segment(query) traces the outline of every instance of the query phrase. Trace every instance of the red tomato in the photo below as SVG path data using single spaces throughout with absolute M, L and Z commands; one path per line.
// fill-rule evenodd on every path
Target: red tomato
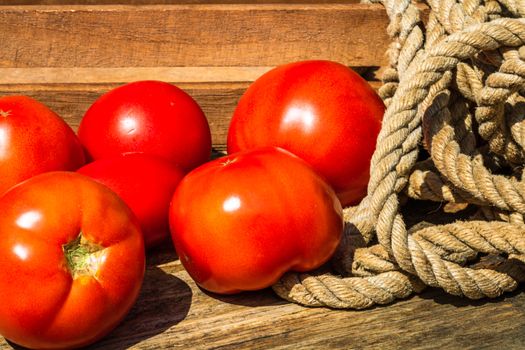
M 144 244 L 139 226 L 133 214 L 120 198 L 106 187 L 82 175 L 70 172 L 48 172 L 34 177 L 12 188 L 0 200 L 0 264 L 2 268 L 0 276 L 0 335 L 24 347 L 53 349 L 85 346 L 104 336 L 122 320 L 137 298 L 143 278 L 145 266 Z
M 287 270 L 306 271 L 319 267 L 332 255 L 340 239 L 343 225 L 341 205 L 332 189 L 304 161 L 288 152 L 277 148 L 263 148 L 232 155 L 212 161 L 192 171 L 182 180 L 174 194 L 170 208 L 170 224 L 173 240 L 181 261 L 192 278 L 203 288 L 216 293 L 233 293 L 245 290 L 257 290 L 273 285 Z
M 139 81 L 124 85 L 110 91 L 99 98 L 88 110 L 81 121 L 78 132 L 80 140 L 87 150 L 88 154 L 94 159 L 106 158 L 129 152 L 140 152 L 154 154 L 165 158 L 173 162 L 183 169 L 188 171 L 208 160 L 211 153 L 211 136 L 207 119 L 198 104 L 186 92 L 171 84 L 158 81 Z
M 370 162 L 375 146 L 385 108 L 380 98 L 364 79 L 347 67 L 337 63 L 328 61 L 303 61 L 277 67 L 263 75 L 252 84 L 241 98 L 232 118 L 228 135 L 228 152 L 232 153 L 260 146 L 276 146 L 284 148 L 304 159 L 332 185 L 343 205 L 355 204 L 365 196 L 369 175 Z
M 74 170 L 83 165 L 85 161 L 81 145 L 74 132 L 57 114 L 41 103 L 29 97 L 23 96 L 0 97 L 0 195 L 16 184 L 33 176 L 44 172 L 56 170 Z
M 150 248 L 160 243 L 169 237 L 168 210 L 171 198 L 178 184 L 184 175 L 175 165 L 161 158 L 141 153 L 133 153 L 111 158 L 101 159 L 88 164 L 78 170 L 78 172 L 91 177 L 107 186 L 118 194 L 126 203 L 136 215 L 141 225 L 146 247 Z

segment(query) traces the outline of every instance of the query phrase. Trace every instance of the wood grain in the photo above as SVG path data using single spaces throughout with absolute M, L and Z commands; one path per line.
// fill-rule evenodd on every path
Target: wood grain
M 208 0 L 204 1 L 200 0 L 0 0 L 0 6 L 3 5 L 70 5 L 74 4 L 83 5 L 127 4 L 139 5 L 150 4 L 200 4 L 204 3 L 213 4 L 260 4 L 283 3 L 313 4 L 326 3 L 359 3 L 359 0 L 285 0 L 287 1 L 279 0 Z
M 88 349 L 159 349 L 163 348 L 182 349 L 354 349 L 497 349 L 517 349 L 525 347 L 525 294 L 518 292 L 493 300 L 471 301 L 446 295 L 441 291 L 430 289 L 419 295 L 394 304 L 363 311 L 340 311 L 321 308 L 306 308 L 280 300 L 269 290 L 230 296 L 217 296 L 206 294 L 196 286 L 184 270 L 169 246 L 150 254 L 144 285 L 138 301 L 124 322 L 107 337 Z M 5 341 L 0 340 L 0 349 L 11 349 Z
M 152 75 L 141 75 L 137 73 L 134 80 L 127 80 L 111 83 L 98 83 L 86 84 L 74 83 L 66 84 L 62 83 L 46 84 L 42 83 L 10 84 L 0 84 L 0 95 L 25 95 L 35 98 L 48 106 L 61 116 L 69 124 L 76 130 L 84 113 L 97 98 L 104 93 L 128 81 L 148 79 L 155 79 Z M 252 76 L 243 81 L 225 82 L 218 81 L 204 82 L 188 82 L 166 79 L 162 79 L 175 84 L 183 89 L 194 98 L 204 111 L 210 126 L 213 145 L 216 150 L 222 151 L 226 150 L 226 142 L 227 132 L 231 117 L 239 99 L 251 82 Z M 378 88 L 381 84 L 376 81 L 370 81 L 371 87 Z M 0 73 L 0 83 L 2 78 Z
M 101 68 L 95 67 L 87 68 L 83 67 L 65 68 L 0 68 L 0 84 L 92 84 L 128 82 L 146 79 L 169 81 L 178 83 L 237 82 L 248 82 L 253 81 L 272 67 L 257 66 L 259 67 L 137 67 Z
M 82 5 L 54 6 L 0 6 L 0 37 L 3 45 L 0 51 L 0 68 L 43 67 L 174 67 L 197 66 L 270 66 L 303 59 L 329 59 L 353 66 L 381 66 L 386 62 L 385 48 L 389 40 L 386 31 L 388 19 L 381 5 L 337 4 L 188 4 L 182 5 L 145 5 L 141 6 L 121 5 L 93 6 Z
M 69 124 L 76 130 L 84 113 L 95 100 L 102 94 L 119 85 L 120 84 L 97 84 L 95 85 L 60 85 L 52 87 L 46 86 L 19 86 L 15 85 L 7 86 L 0 86 L 0 95 L 16 95 L 20 94 L 33 97 L 47 105 L 56 112 Z M 248 83 L 215 84 L 211 83 L 195 84 L 181 84 L 177 84 L 193 97 L 202 108 L 208 120 L 211 129 L 213 146 L 219 150 L 225 150 L 227 131 L 230 119 L 239 98 L 247 87 Z

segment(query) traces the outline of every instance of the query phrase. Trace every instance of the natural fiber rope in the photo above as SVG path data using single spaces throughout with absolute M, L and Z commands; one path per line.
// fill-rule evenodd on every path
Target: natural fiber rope
M 272 288 L 283 298 L 306 305 L 361 309 L 376 304 L 384 304 L 420 291 L 427 285 L 441 288 L 449 293 L 473 298 L 494 297 L 516 288 L 517 283 L 524 280 L 525 242 L 525 184 L 520 181 L 523 167 L 524 121 L 525 99 L 520 95 L 525 89 L 525 20 L 504 17 L 523 17 L 525 13 L 524 1 L 429 0 L 431 9 L 425 35 L 417 6 L 408 1 L 382 1 L 391 20 L 388 30 L 393 40 L 389 50 L 391 65 L 385 72 L 383 87 L 379 91 L 387 106 L 375 153 L 372 159 L 368 195 L 357 207 L 345 209 L 345 236 L 333 260 L 341 277 L 327 273 L 311 274 L 288 273 Z M 407 230 L 400 209 L 400 195 L 403 191 L 411 197 L 480 206 L 474 220 L 436 226 L 424 222 Z M 466 266 L 482 254 L 509 256 L 504 263 L 492 268 Z M 493 152 L 493 169 L 511 168 L 516 176 L 494 174 L 484 165 Z M 432 157 L 415 167 L 421 144 L 425 145 Z M 366 247 L 376 236 L 379 244 Z M 479 144 L 479 135 L 488 145 Z
M 476 119 L 480 125 L 479 130 L 482 137 L 489 141 L 490 148 L 495 153 L 503 155 L 510 161 L 518 164 L 523 162 L 523 149 L 517 144 L 513 138 L 505 120 L 504 105 L 510 95 L 524 87 L 525 81 L 525 63 L 517 50 L 508 50 L 503 54 L 504 60 L 501 65 L 499 71 L 492 74 L 486 79 L 485 86 L 479 91 L 473 91 L 475 97 L 478 103 L 476 110 Z

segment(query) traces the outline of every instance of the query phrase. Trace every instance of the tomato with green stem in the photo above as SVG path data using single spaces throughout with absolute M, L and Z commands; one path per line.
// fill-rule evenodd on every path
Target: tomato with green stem
M 145 259 L 144 244 L 138 223 L 132 212 L 116 194 L 106 187 L 85 176 L 71 172 L 50 172 L 33 177 L 12 188 L 0 198 L 0 260 L 0 334 L 11 341 L 28 348 L 59 349 L 85 346 L 103 337 L 123 319 L 134 303 L 139 293 L 145 271 Z

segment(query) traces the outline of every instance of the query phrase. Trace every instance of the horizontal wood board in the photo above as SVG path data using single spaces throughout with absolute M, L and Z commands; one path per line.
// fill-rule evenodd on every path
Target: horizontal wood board
M 294 60 L 319 58 L 335 60 L 354 67 L 359 73 L 372 72 L 368 78 L 375 79 L 373 71 L 385 62 L 385 50 L 389 39 L 385 33 L 388 20 L 383 8 L 379 5 L 341 4 L 273 4 L 269 1 L 258 2 L 248 1 L 237 4 L 214 3 L 194 4 L 129 6 L 136 1 L 123 1 L 124 5 L 0 6 L 0 37 L 7 38 L 5 48 L 0 51 L 0 94 L 25 94 L 41 100 L 62 116 L 76 129 L 85 110 L 96 98 L 109 89 L 130 81 L 153 79 L 171 82 L 185 89 L 200 103 L 210 122 L 215 148 L 224 149 L 227 125 L 239 97 L 250 83 L 273 66 Z
M 74 5 L 66 6 L 0 6 L 0 36 L 3 44 L 0 53 L 0 68 L 41 67 L 176 67 L 271 66 L 301 59 L 331 59 L 352 66 L 380 66 L 386 64 L 385 47 L 389 40 L 386 32 L 387 18 L 384 9 L 380 5 L 337 4 L 211 4 L 187 5 L 151 5 L 137 6 L 123 5 L 89 6 Z
M 261 4 L 284 3 L 312 4 L 339 3 L 347 4 L 352 3 L 359 3 L 359 0 L 208 0 L 204 1 L 200 0 L 0 0 L 0 5 L 66 5 L 113 5 L 117 4 L 132 5 L 147 5 L 170 4 L 200 4 L 204 3 L 211 4 Z
M 48 106 L 61 116 L 76 131 L 84 113 L 99 96 L 113 88 L 117 87 L 121 83 L 91 84 L 65 84 L 18 84 L 0 85 L 0 95 L 26 95 L 35 98 Z M 208 120 L 212 136 L 212 142 L 215 149 L 221 151 L 226 150 L 226 136 L 231 117 L 239 99 L 251 82 L 247 81 L 222 83 L 223 82 L 206 82 L 200 83 L 178 82 L 173 82 L 193 97 L 199 104 L 203 110 Z M 374 88 L 378 88 L 380 83 L 376 81 L 369 82 Z M 143 79 L 152 78 L 149 76 L 139 76 Z

